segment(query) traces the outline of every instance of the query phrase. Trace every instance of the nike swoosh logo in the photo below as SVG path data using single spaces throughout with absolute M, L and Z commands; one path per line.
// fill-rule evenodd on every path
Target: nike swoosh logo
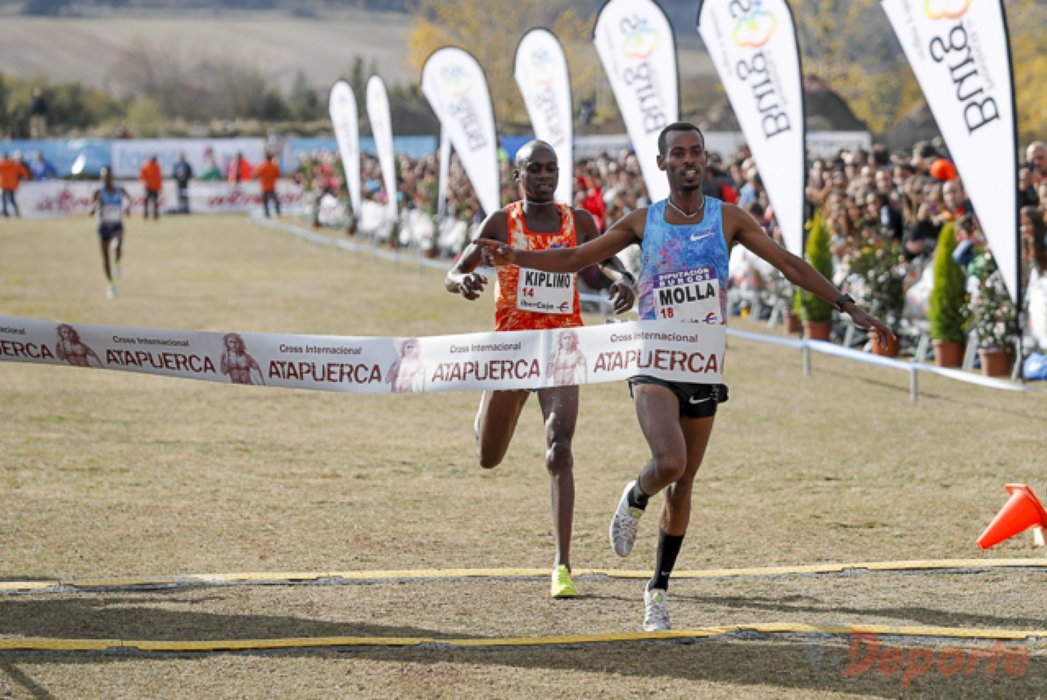
M 690 239 L 692 242 L 704 239 L 709 237 L 713 235 L 713 232 L 708 232 L 703 234 L 697 235 L 691 234 Z
M 696 400 L 697 397 L 692 396 L 688 398 L 688 403 L 692 405 L 697 405 L 711 400 L 711 397 L 700 398 Z

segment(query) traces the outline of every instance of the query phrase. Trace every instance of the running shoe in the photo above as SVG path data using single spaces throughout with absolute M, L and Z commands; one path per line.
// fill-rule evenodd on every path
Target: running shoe
M 570 573 L 565 565 L 560 564 L 553 570 L 551 580 L 551 598 L 565 598 L 578 596 L 578 592 L 571 578 Z
M 609 529 L 609 536 L 612 548 L 619 557 L 626 557 L 631 553 L 635 540 L 639 521 L 644 512 L 642 509 L 631 507 L 628 500 L 628 495 L 636 484 L 635 480 L 630 482 L 625 486 Z
M 115 283 L 108 283 L 106 292 L 107 298 L 111 300 L 116 298 L 117 291 Z
M 670 619 L 667 604 L 667 591 L 663 589 L 650 589 L 645 591 L 644 596 L 645 613 L 644 618 L 644 631 L 650 632 L 657 631 L 665 631 L 671 629 Z

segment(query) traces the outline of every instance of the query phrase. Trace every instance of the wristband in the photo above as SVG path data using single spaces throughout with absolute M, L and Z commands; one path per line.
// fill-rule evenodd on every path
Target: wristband
M 855 303 L 853 298 L 849 294 L 845 293 L 836 300 L 835 305 L 841 312 L 844 311 L 844 305 L 849 302 L 851 303 Z

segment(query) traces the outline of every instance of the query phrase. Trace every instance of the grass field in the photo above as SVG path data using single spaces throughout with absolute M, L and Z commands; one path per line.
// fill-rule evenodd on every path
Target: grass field
M 349 395 L 223 385 L 120 373 L 0 362 L 0 581 L 103 579 L 201 574 L 496 568 L 548 569 L 553 553 L 540 417 L 536 404 L 528 406 L 505 464 L 487 473 L 475 466 L 471 428 L 477 393 L 400 396 Z M 1044 559 L 1025 534 L 982 553 L 974 541 L 1005 500 L 1004 482 L 1027 482 L 1042 494 L 1047 395 L 1000 392 L 923 376 L 919 404 L 910 404 L 906 375 L 815 355 L 813 378 L 803 378 L 797 352 L 731 338 L 726 375 L 732 398 L 724 405 L 695 492 L 695 513 L 677 570 L 933 559 Z M 953 673 L 940 663 L 906 687 L 886 655 L 987 653 L 992 642 L 884 635 L 879 662 L 864 673 L 847 675 L 854 638 L 841 634 L 746 634 L 682 643 L 651 640 L 522 647 L 384 647 L 256 653 L 134 654 L 0 653 L 0 698 L 135 697 L 623 697 L 658 693 L 667 697 L 894 697 L 909 691 L 932 697 L 1047 697 L 1047 641 L 1007 641 L 1006 648 L 1028 656 L 1020 674 L 983 666 Z M 440 272 L 336 251 L 231 218 L 190 218 L 130 223 L 119 298 L 107 302 L 91 220 L 0 221 L 0 314 L 87 324 L 342 335 L 429 335 L 490 329 L 491 297 L 470 304 L 443 291 Z M 640 628 L 642 578 L 582 576 L 579 600 L 549 601 L 545 576 L 374 581 L 357 585 L 254 585 L 0 593 L 0 641 L 27 638 L 197 641 L 334 637 L 466 639 L 493 642 L 515 637 L 633 633 Z M 669 590 L 675 629 L 766 623 L 1043 630 L 1047 568 L 680 579 Z M 620 561 L 606 543 L 606 524 L 622 487 L 647 457 L 626 388 L 617 384 L 585 387 L 575 445 L 577 498 L 572 558 L 576 570 L 645 571 L 653 564 L 655 518 L 645 518 L 633 556 Z

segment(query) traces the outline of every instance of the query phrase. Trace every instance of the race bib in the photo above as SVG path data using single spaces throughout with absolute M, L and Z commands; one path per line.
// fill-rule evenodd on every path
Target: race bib
M 724 320 L 721 315 L 720 286 L 713 267 L 704 267 L 694 270 L 658 274 L 654 277 L 653 292 L 655 313 L 658 319 L 711 324 L 721 324 Z
M 569 273 L 551 273 L 524 268 L 520 268 L 518 277 L 517 298 L 516 307 L 520 310 L 547 314 L 568 315 L 574 313 L 575 274 Z
M 102 204 L 100 211 L 100 219 L 102 223 L 111 224 L 121 222 L 121 206 L 117 204 Z

